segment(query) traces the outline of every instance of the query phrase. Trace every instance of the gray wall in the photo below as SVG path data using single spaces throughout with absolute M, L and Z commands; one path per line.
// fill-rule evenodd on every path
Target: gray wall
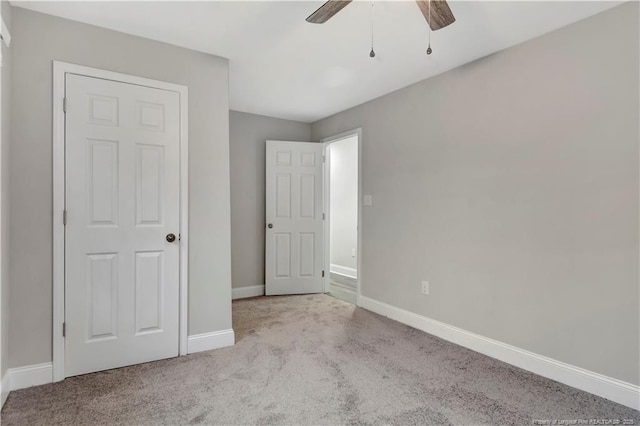
M 233 287 L 264 285 L 264 244 L 265 210 L 265 140 L 309 141 L 311 130 L 310 124 L 296 122 L 240 112 L 231 111 L 229 115 L 230 131 L 231 194 L 232 264 Z
M 312 137 L 317 140 L 358 126 L 363 128 L 363 193 L 373 195 L 373 206 L 363 209 L 361 280 L 363 295 L 524 349 L 638 385 L 639 381 L 639 232 L 638 225 L 639 163 L 639 49 L 638 2 L 632 2 L 312 124 Z M 420 295 L 420 279 L 430 280 L 430 296 Z
M 10 230 L 9 221 L 9 161 L 10 109 L 10 100 L 11 50 L 5 46 L 3 42 L 2 43 L 1 120 L 0 167 L 0 261 L 0 281 L 1 303 L 0 310 L 1 314 L 0 321 L 0 378 L 3 377 L 8 367 L 9 317 L 9 252 L 9 234 Z M 1 1 L 2 17 L 9 30 L 12 31 L 12 8 L 7 1 Z
M 330 208 L 329 212 L 330 218 L 330 262 L 331 268 L 335 265 L 356 270 L 357 266 L 356 257 L 352 256 L 352 250 L 357 248 L 358 192 L 358 138 L 356 136 L 329 144 L 330 170 Z
M 58 60 L 186 85 L 189 89 L 189 198 L 190 202 L 189 335 L 231 328 L 230 207 L 228 115 L 228 63 L 225 59 L 18 8 L 13 8 L 12 117 L 10 163 L 11 288 L 9 361 L 11 367 L 51 361 L 52 295 L 52 60 Z

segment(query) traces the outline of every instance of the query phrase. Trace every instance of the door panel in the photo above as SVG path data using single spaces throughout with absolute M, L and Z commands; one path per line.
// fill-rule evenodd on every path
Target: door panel
M 160 146 L 140 145 L 136 145 L 136 169 L 137 173 L 136 180 L 136 223 L 138 226 L 145 225 L 162 225 L 163 198 L 163 178 L 164 156 L 164 147 Z
M 117 253 L 106 253 L 104 254 L 91 254 L 87 255 L 87 299 L 88 303 L 87 310 L 89 324 L 88 328 L 89 332 L 86 339 L 91 340 L 117 337 L 117 324 L 118 320 L 117 303 L 117 280 L 118 276 L 117 257 Z
M 65 228 L 65 374 L 70 376 L 165 358 L 179 355 L 179 242 L 170 243 L 165 240 L 166 233 L 179 233 L 179 191 L 180 181 L 179 158 L 179 93 L 78 75 L 66 74 L 67 111 L 66 116 L 65 160 L 67 224 Z
M 271 227 L 266 227 L 265 249 L 266 295 L 285 294 L 318 293 L 323 291 L 322 272 L 323 222 L 322 207 L 322 144 L 297 142 L 267 141 L 266 168 L 266 218 Z
M 87 139 L 88 151 L 86 168 L 87 172 L 87 203 L 89 226 L 116 226 L 118 213 L 118 141 L 95 140 Z
M 135 311 L 135 330 L 136 334 L 162 330 L 161 322 L 162 318 L 162 281 L 163 261 L 163 254 L 160 250 L 155 252 L 137 252 L 135 264 L 135 298 L 136 302 Z

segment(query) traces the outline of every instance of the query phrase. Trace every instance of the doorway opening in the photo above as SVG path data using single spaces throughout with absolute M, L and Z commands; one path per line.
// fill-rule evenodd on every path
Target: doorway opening
M 325 268 L 329 273 L 325 275 L 325 292 L 332 296 L 353 304 L 358 304 L 359 284 L 359 235 L 358 231 L 359 215 L 359 147 L 360 131 L 355 131 L 340 135 L 325 140 L 325 211 L 327 216 L 325 222 Z

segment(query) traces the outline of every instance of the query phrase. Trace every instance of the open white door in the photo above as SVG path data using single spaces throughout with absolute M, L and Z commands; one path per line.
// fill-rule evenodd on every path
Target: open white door
M 65 311 L 66 332 L 65 347 L 65 374 L 70 376 L 165 358 L 178 356 L 179 332 L 180 127 L 180 95 L 176 92 L 67 73 L 66 78 L 66 172 Z
M 266 208 L 265 265 L 266 295 L 317 293 L 323 292 L 323 224 L 322 177 L 323 143 L 271 141 L 266 142 Z

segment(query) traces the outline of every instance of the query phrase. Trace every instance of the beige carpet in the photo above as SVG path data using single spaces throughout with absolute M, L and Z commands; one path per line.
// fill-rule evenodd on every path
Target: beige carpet
M 237 342 L 234 347 L 67 379 L 63 382 L 12 392 L 2 412 L 2 425 L 67 424 L 254 424 L 258 425 L 373 424 L 421 425 L 442 424 L 534 424 L 534 420 L 631 420 L 640 425 L 640 413 L 609 401 L 537 376 L 423 333 L 325 295 L 313 295 L 248 299 L 234 302 L 234 326 Z

